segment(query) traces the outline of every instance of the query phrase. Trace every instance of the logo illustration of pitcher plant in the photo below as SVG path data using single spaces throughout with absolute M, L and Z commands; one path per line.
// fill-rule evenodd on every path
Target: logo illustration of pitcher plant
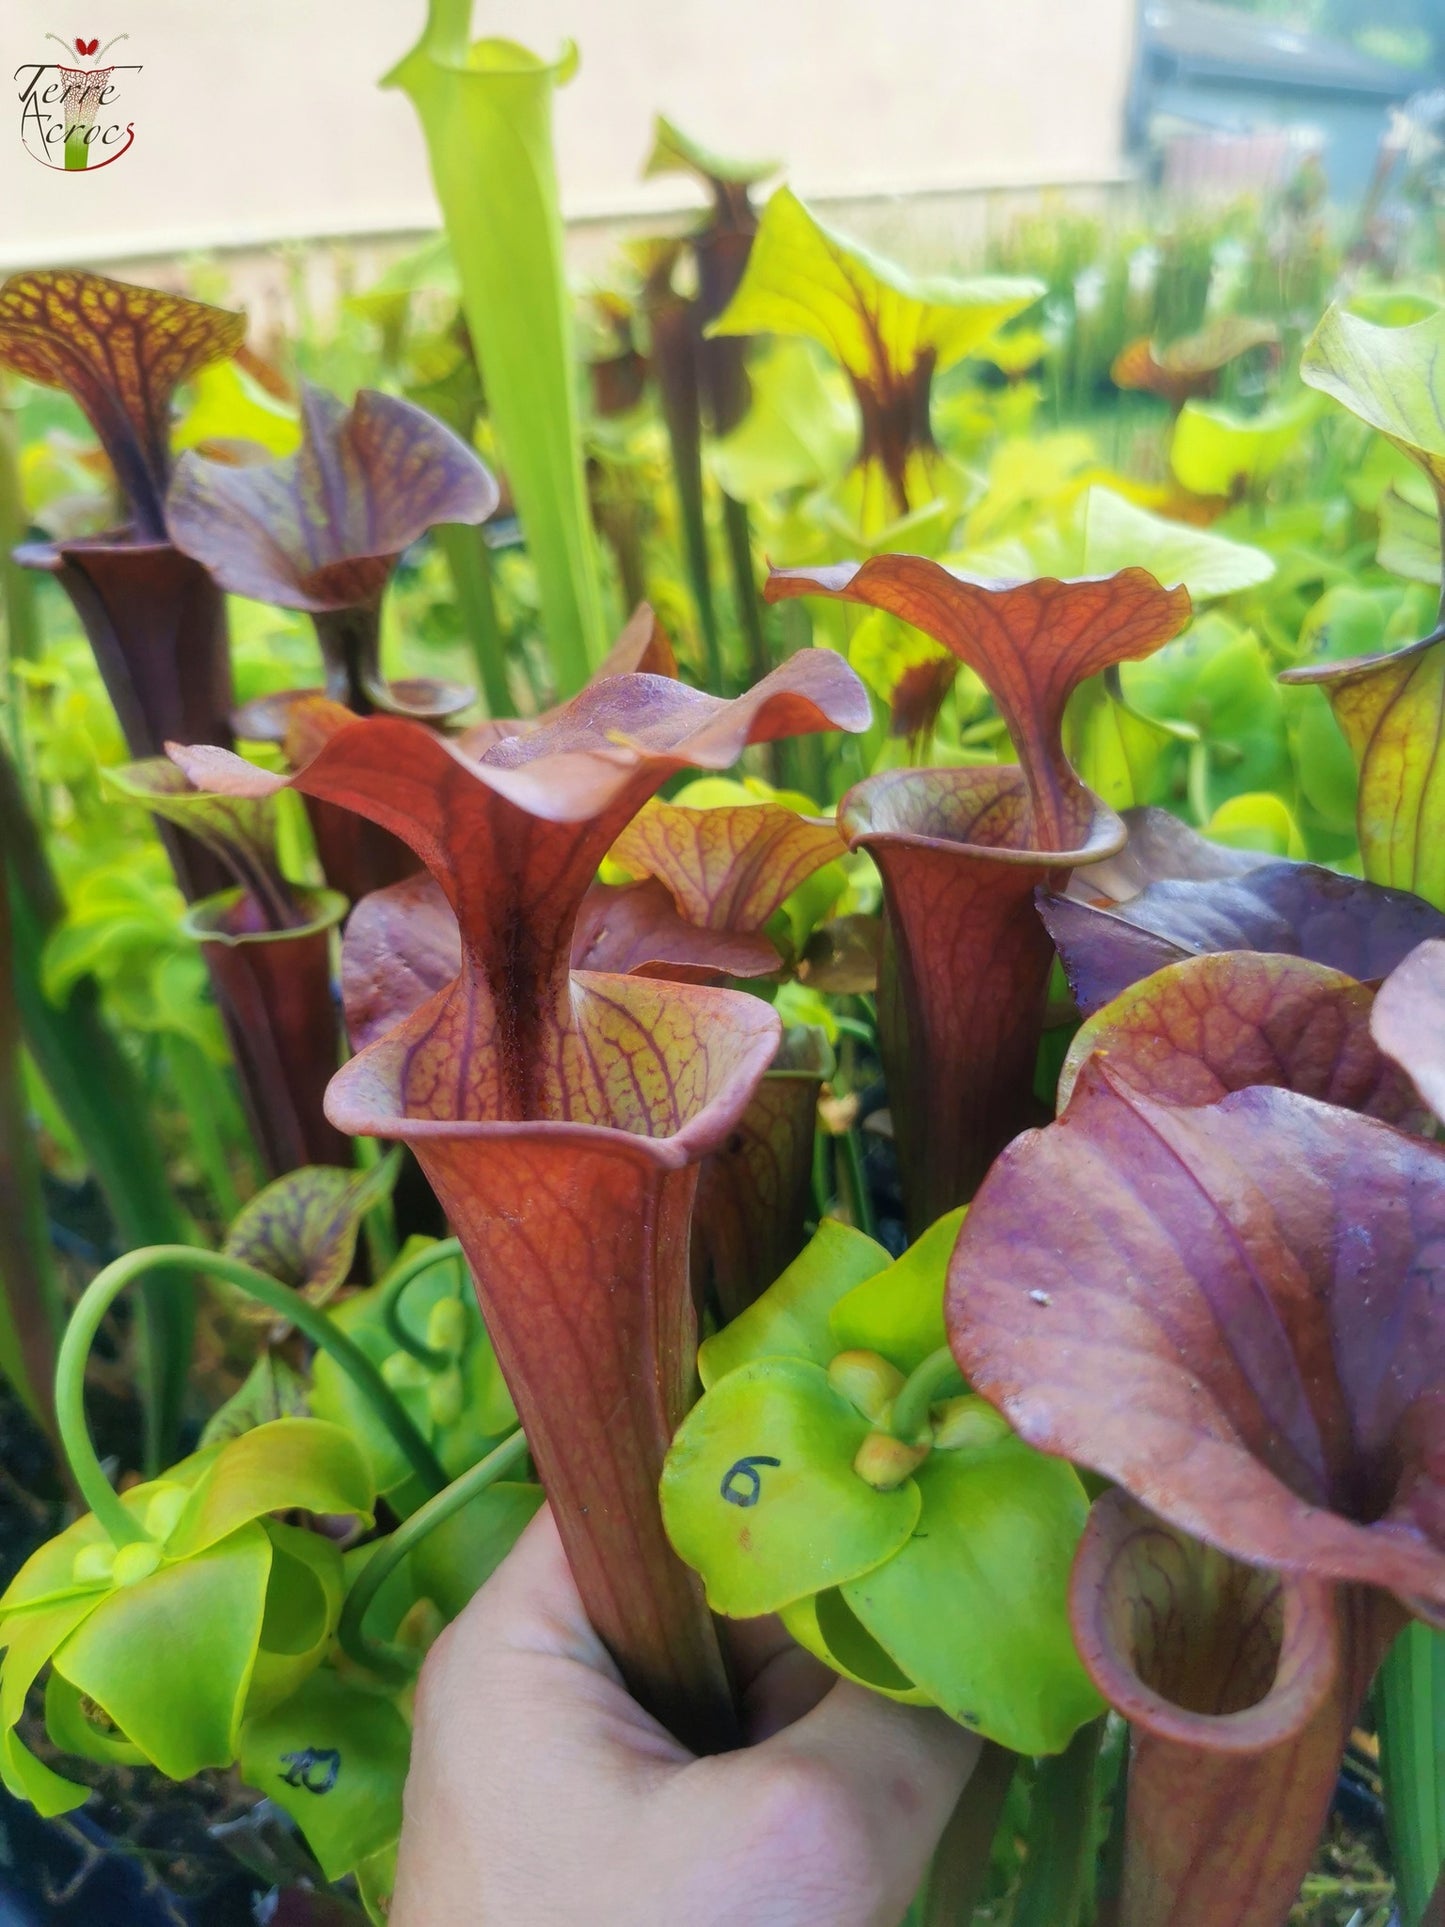
M 89 168 L 91 145 L 95 138 L 100 109 L 115 70 L 114 66 L 79 67 L 58 63 L 63 90 L 64 171 L 81 171 Z M 48 32 L 45 37 L 63 48 L 69 61 L 72 52 L 84 59 L 102 60 L 111 47 L 130 37 L 127 33 L 115 36 L 102 48 L 95 37 L 87 40 L 77 37 L 70 45 Z M 97 165 L 107 165 L 126 150 L 122 148 Z M 126 148 L 131 144 L 133 132 L 127 128 Z

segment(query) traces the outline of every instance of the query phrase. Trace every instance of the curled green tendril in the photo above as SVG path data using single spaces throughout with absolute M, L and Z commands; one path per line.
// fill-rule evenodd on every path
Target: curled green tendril
M 465 1506 L 474 1497 L 522 1463 L 528 1448 L 519 1428 L 444 1489 L 427 1500 L 378 1546 L 349 1589 L 337 1630 L 338 1645 L 352 1659 L 392 1685 L 408 1681 L 418 1668 L 419 1656 L 408 1649 L 373 1639 L 365 1632 L 365 1616 L 384 1585 L 406 1556 L 432 1531 Z
M 445 1369 L 453 1362 L 450 1354 L 429 1345 L 406 1329 L 400 1317 L 401 1299 L 410 1286 L 433 1267 L 461 1256 L 460 1240 L 449 1238 L 428 1247 L 401 1266 L 386 1280 L 380 1302 L 380 1313 L 385 1330 L 397 1347 L 433 1371 Z
M 63 1339 L 57 1364 L 55 1402 L 59 1432 L 65 1455 L 83 1497 L 117 1548 L 151 1537 L 123 1504 L 105 1475 L 88 1432 L 84 1408 L 85 1367 L 102 1320 L 118 1296 L 134 1279 L 149 1272 L 181 1272 L 194 1285 L 202 1275 L 219 1278 L 283 1316 L 319 1349 L 330 1354 L 355 1385 L 430 1493 L 442 1493 L 447 1487 L 446 1472 L 370 1359 L 321 1311 L 291 1289 L 237 1258 L 180 1245 L 142 1247 L 117 1259 L 94 1277 L 78 1302 Z

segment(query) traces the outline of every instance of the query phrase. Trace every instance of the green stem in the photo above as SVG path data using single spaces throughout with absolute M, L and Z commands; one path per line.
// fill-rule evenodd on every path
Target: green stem
M 1422 1918 L 1445 1857 L 1445 1635 L 1414 1622 L 1400 1634 L 1385 1661 L 1376 1688 L 1383 1777 L 1401 1920 L 1405 1927 L 1414 1927 Z
M 506 645 L 496 605 L 489 550 L 481 527 L 443 523 L 433 531 L 450 570 L 462 625 L 474 657 L 488 714 L 494 719 L 511 715 L 515 708 L 506 673 Z
M 725 694 L 723 661 L 711 581 L 702 472 L 700 462 L 700 421 L 691 357 L 691 338 L 684 326 L 671 329 L 660 352 L 659 367 L 662 406 L 681 523 L 686 568 L 704 644 L 704 673 L 707 688 L 716 695 Z M 680 371 L 662 356 L 685 356 L 688 379 L 678 379 Z M 672 319 L 686 322 L 680 314 Z
M 0 600 L 3 604 L 5 627 L 5 660 L 13 749 L 18 760 L 24 761 L 23 718 L 20 686 L 15 675 L 15 665 L 22 660 L 38 661 L 43 653 L 33 574 L 13 561 L 12 551 L 24 539 L 27 523 L 19 472 L 19 453 L 14 408 L 0 398 Z
M 846 1173 L 851 1207 L 856 1228 L 871 1238 L 875 1235 L 876 1225 L 866 1178 L 860 1132 L 856 1125 L 851 1125 L 838 1140 L 840 1153 Z
M 993 1742 L 985 1742 L 972 1774 L 946 1826 L 935 1853 L 922 1901 L 921 1913 L 922 1927 L 970 1927 L 988 1884 L 992 1843 L 1018 1763 L 1018 1756 Z
M 393 1195 L 395 1179 L 382 1195 L 378 1196 L 364 1214 L 363 1229 L 370 1278 L 375 1282 L 385 1278 L 397 1258 L 397 1234 Z M 388 1157 L 394 1156 L 392 1151 L 383 1152 L 381 1141 L 367 1138 L 356 1138 L 354 1142 L 357 1168 L 364 1172 L 372 1171 Z M 404 1154 L 399 1146 L 394 1148 L 397 1171 Z
M 1081 1728 L 1063 1753 L 1040 1762 L 1034 1779 L 1025 1866 L 1021 1886 L 1011 1918 L 1011 1927 L 1079 1927 L 1092 1883 L 1096 1810 L 1096 1768 L 1105 1723 L 1101 1718 Z
M 338 1643 L 347 1655 L 385 1680 L 401 1683 L 415 1672 L 416 1658 L 397 1647 L 372 1640 L 365 1631 L 365 1620 L 370 1607 L 389 1577 L 422 1539 L 464 1507 L 475 1496 L 522 1463 L 527 1451 L 525 1436 L 518 1429 L 443 1490 L 436 1493 L 396 1528 L 371 1556 L 348 1591 L 337 1631 Z
M 930 1407 L 943 1396 L 963 1388 L 964 1380 L 950 1349 L 945 1345 L 932 1353 L 915 1368 L 893 1400 L 889 1429 L 896 1438 L 911 1444 L 927 1431 Z
M 84 1411 L 85 1370 L 90 1350 L 103 1319 L 120 1293 L 142 1273 L 181 1272 L 193 1283 L 203 1274 L 215 1277 L 254 1298 L 298 1328 L 319 1349 L 326 1351 L 349 1377 L 427 1488 L 435 1494 L 446 1488 L 446 1473 L 370 1359 L 328 1316 L 291 1289 L 236 1258 L 183 1245 L 161 1245 L 129 1252 L 103 1269 L 86 1288 L 75 1309 L 61 1345 L 56 1374 L 55 1406 L 62 1445 L 83 1497 L 117 1547 L 148 1536 L 111 1487 L 91 1442 Z
M 749 668 L 748 683 L 755 683 L 767 674 L 771 666 L 754 571 L 750 523 L 746 505 L 723 495 L 724 522 L 739 624 L 746 639 Z
M 384 1327 L 396 1346 L 432 1370 L 446 1369 L 453 1362 L 450 1354 L 429 1346 L 406 1329 L 400 1318 L 400 1300 L 412 1283 L 436 1265 L 460 1258 L 462 1248 L 458 1238 L 448 1238 L 426 1248 L 408 1261 L 387 1279 L 380 1306 Z

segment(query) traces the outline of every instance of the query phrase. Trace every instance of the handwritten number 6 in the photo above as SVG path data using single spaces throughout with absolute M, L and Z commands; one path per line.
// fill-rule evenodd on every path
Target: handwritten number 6
M 746 1509 L 758 1503 L 761 1492 L 761 1479 L 758 1466 L 779 1467 L 781 1462 L 778 1458 L 764 1455 L 756 1455 L 739 1459 L 728 1470 L 721 1483 L 720 1492 L 724 1501 Z

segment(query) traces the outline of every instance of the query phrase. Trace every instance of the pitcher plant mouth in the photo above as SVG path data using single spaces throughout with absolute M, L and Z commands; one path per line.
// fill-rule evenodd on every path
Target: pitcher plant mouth
M 888 845 L 947 855 L 953 853 L 1052 872 L 1066 871 L 1119 854 L 1128 842 L 1128 827 L 1119 815 L 1099 798 L 1090 798 L 1094 810 L 1076 847 L 1059 849 L 1041 848 L 1026 840 L 1030 835 L 1028 778 L 1017 765 L 946 770 L 899 769 L 863 779 L 844 795 L 838 810 L 838 822 L 851 846 L 875 852 Z M 955 832 L 946 825 L 949 812 L 956 807 L 960 813 L 971 800 L 977 805 L 971 818 Z M 931 813 L 942 818 L 935 829 L 921 827 Z M 986 834 L 991 828 L 999 832 L 995 839 Z
M 419 1144 L 440 1139 L 545 1138 L 553 1144 L 634 1152 L 640 1160 L 660 1170 L 681 1170 L 703 1157 L 735 1127 L 749 1103 L 757 1080 L 769 1067 L 781 1037 L 781 1023 L 769 1004 L 743 993 L 632 976 L 577 971 L 571 973 L 571 1007 L 582 1018 L 573 1034 L 587 1048 L 587 1018 L 618 1011 L 635 1021 L 685 1019 L 694 1030 L 711 1030 L 734 1050 L 731 1065 L 715 1077 L 698 1104 L 656 1131 L 640 1105 L 625 1122 L 620 1114 L 605 1116 L 476 1117 L 420 1114 L 409 1106 L 405 1088 L 417 1047 L 430 1038 L 459 986 L 451 984 L 356 1054 L 333 1077 L 325 1108 L 330 1121 L 347 1134 L 389 1137 Z

